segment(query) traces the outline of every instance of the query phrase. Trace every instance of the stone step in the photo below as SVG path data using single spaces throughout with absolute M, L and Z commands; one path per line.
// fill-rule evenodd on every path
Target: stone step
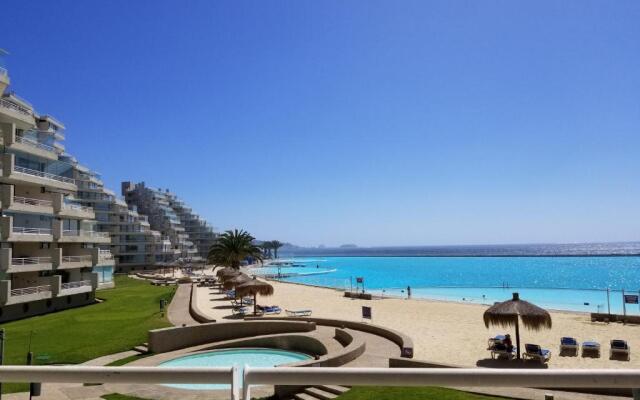
M 343 386 L 335 385 L 320 385 L 316 387 L 324 391 L 339 395 L 346 393 L 350 389 L 348 388 Z
M 305 388 L 304 393 L 312 395 L 314 398 L 322 400 L 332 400 L 338 397 L 338 395 L 321 389 L 316 387 L 313 387 L 309 388 Z
M 140 346 L 136 346 L 131 350 L 137 351 L 137 352 L 145 354 L 149 352 L 149 351 L 147 347 L 143 345 L 138 345 Z
M 299 400 L 318 400 L 318 398 L 306 393 L 299 393 L 295 395 L 294 394 L 294 399 Z

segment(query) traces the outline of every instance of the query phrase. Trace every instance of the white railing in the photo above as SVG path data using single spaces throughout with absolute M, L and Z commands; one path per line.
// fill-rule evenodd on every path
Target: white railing
M 63 236 L 86 236 L 100 238 L 108 238 L 110 233 L 106 232 L 91 231 L 83 230 L 63 230 Z
M 51 146 L 20 136 L 16 136 L 15 138 L 15 142 L 18 143 L 29 145 L 43 150 L 51 152 L 55 152 L 55 148 Z
M 111 260 L 114 258 L 113 255 L 110 250 L 101 250 L 103 249 L 99 250 L 99 259 L 107 260 Z
M 25 115 L 30 116 L 32 115 L 32 111 L 26 108 L 4 99 L 0 99 L 0 106 L 6 108 L 10 109 L 17 112 Z
M 71 282 L 63 283 L 61 285 L 61 289 L 68 289 L 77 288 L 85 286 L 91 286 L 91 281 L 89 280 L 84 280 L 82 281 Z
M 13 202 L 19 204 L 35 206 L 50 207 L 54 204 L 51 202 L 53 201 L 30 198 L 22 197 L 18 196 L 14 196 L 13 198 Z
M 40 264 L 51 263 L 51 257 L 22 257 L 20 258 L 12 258 L 11 261 L 11 265 L 14 266 L 35 265 Z
M 32 287 L 13 289 L 10 291 L 11 296 L 20 296 L 39 293 L 46 292 L 51 292 L 51 285 L 44 285 L 42 286 Z
M 489 369 L 477 368 L 455 369 L 427 368 L 363 368 L 295 367 L 254 368 L 245 366 L 243 375 L 237 367 L 220 368 L 202 367 L 196 368 L 130 367 L 58 366 L 0 366 L 0 382 L 80 383 L 106 383 L 185 384 L 230 384 L 231 400 L 250 400 L 250 385 L 293 385 L 306 386 L 323 385 L 368 386 L 442 386 L 465 387 L 533 387 L 556 388 L 640 388 L 640 370 L 636 369 L 559 369 L 555 370 L 541 369 Z M 633 389 L 634 399 L 640 399 L 640 391 Z
M 0 75 L 7 76 L 8 74 L 8 70 L 6 68 L 2 67 L 0 67 Z
M 61 262 L 79 262 L 92 261 L 92 256 L 90 255 L 76 255 L 74 256 L 62 256 Z
M 40 235 L 51 235 L 52 233 L 52 229 L 48 228 L 40 228 L 22 227 L 18 227 L 14 226 L 12 230 L 14 234 L 19 234 Z
M 35 170 L 19 166 L 14 166 L 14 171 L 31 175 L 37 176 L 42 178 L 54 180 L 59 181 L 65 183 L 76 184 L 74 179 L 57 175 L 40 171 Z
M 93 208 L 92 207 L 84 206 L 78 204 L 64 203 L 63 206 L 64 209 L 74 210 L 86 212 L 93 212 Z

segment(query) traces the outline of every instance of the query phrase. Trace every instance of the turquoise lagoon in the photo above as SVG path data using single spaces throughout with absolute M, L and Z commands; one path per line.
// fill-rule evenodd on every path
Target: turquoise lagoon
M 411 286 L 412 298 L 419 298 L 487 304 L 508 299 L 514 291 L 519 292 L 522 298 L 550 309 L 586 312 L 607 312 L 609 306 L 612 313 L 623 313 L 622 290 L 627 294 L 640 294 L 640 256 L 623 256 L 493 257 L 395 257 L 333 257 L 295 258 L 289 259 L 297 266 L 268 267 L 255 269 L 260 274 L 300 274 L 282 280 L 345 289 L 356 288 L 356 277 L 363 277 L 365 290 L 381 295 L 407 297 L 407 287 Z M 640 314 L 640 307 L 636 304 L 626 304 L 627 314 Z

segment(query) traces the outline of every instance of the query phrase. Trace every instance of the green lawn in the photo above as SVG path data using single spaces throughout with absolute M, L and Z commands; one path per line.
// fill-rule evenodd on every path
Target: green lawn
M 354 387 L 348 392 L 338 397 L 339 400 L 367 400 L 371 399 L 382 400 L 395 400 L 399 399 L 404 400 L 505 400 L 501 397 L 497 397 L 478 395 L 468 393 L 451 389 L 428 387 Z
M 128 350 L 147 341 L 147 330 L 170 326 L 166 316 L 159 311 L 160 299 L 172 299 L 175 287 L 152 286 L 148 282 L 128 278 L 124 276 L 115 276 L 116 288 L 97 292 L 97 296 L 105 300 L 101 303 L 2 324 L 6 331 L 5 352 L 5 365 L 18 365 L 25 364 L 30 341 L 35 360 L 34 364 L 76 364 L 101 356 Z M 2 386 L 4 392 L 28 390 L 26 384 L 7 384 Z

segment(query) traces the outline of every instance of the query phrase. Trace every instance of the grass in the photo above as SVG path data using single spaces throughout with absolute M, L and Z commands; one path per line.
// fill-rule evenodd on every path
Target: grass
M 451 389 L 432 387 L 354 387 L 348 392 L 338 397 L 339 400 L 367 400 L 371 399 L 382 400 L 395 400 L 399 399 L 406 400 L 504 400 L 504 397 L 496 397 L 473 394 Z
M 4 364 L 9 365 L 24 365 L 29 347 L 34 355 L 34 364 L 40 365 L 53 364 L 78 364 L 102 356 L 128 350 L 137 345 L 146 342 L 148 330 L 170 326 L 166 316 L 159 311 L 159 303 L 161 299 L 171 300 L 176 288 L 170 287 L 152 286 L 148 282 L 120 276 L 115 277 L 116 288 L 98 292 L 98 296 L 105 302 L 2 324 L 6 334 Z M 28 390 L 27 384 L 9 384 L 3 385 L 3 392 L 8 393 Z

